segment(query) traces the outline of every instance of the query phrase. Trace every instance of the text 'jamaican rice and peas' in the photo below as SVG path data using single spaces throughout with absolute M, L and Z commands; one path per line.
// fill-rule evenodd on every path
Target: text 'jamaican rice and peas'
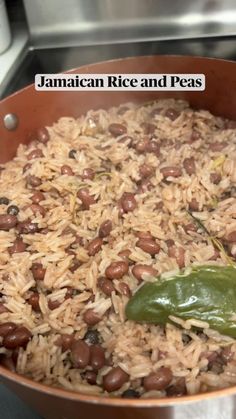
M 0 362 L 4 367 L 43 383 L 87 394 L 129 398 L 171 397 L 208 391 L 236 384 L 236 368 L 234 262 L 236 254 L 236 176 L 236 123 L 213 115 L 204 110 L 192 110 L 186 102 L 169 99 L 138 105 L 129 103 L 107 110 L 89 111 L 86 115 L 76 119 L 64 117 L 50 127 L 39 129 L 32 144 L 19 146 L 16 158 L 0 167 Z M 217 308 L 219 323 L 206 313 L 203 292 L 207 293 L 209 306 Z M 228 301 L 218 298 L 223 287 Z M 180 308 L 188 301 L 188 313 Z M 152 298 L 147 299 L 150 288 Z
M 35 89 L 38 90 L 89 90 L 113 90 L 117 91 L 124 90 L 128 91 L 131 90 L 169 90 L 167 91 L 175 90 L 182 91 L 180 90 L 193 91 L 197 90 L 201 91 L 205 90 L 205 74 L 125 74 L 119 75 L 115 74 L 111 75 L 107 74 L 55 74 L 37 74 L 35 77 Z

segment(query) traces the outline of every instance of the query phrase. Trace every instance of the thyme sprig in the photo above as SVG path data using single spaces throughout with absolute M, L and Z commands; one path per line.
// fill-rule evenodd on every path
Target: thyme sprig
M 187 210 L 188 213 L 194 221 L 199 228 L 201 228 L 210 240 L 213 246 L 219 250 L 219 252 L 223 253 L 224 256 L 228 264 L 235 266 L 235 264 L 232 258 L 232 257 L 227 254 L 225 249 L 221 241 L 216 237 L 211 235 L 211 234 L 208 230 L 203 223 L 203 222 L 193 215 L 191 211 Z

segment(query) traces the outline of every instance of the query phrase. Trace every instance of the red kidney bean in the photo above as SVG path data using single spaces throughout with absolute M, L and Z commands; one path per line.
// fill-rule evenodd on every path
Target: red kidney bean
M 1 354 L 0 357 L 0 362 L 1 366 L 2 366 L 7 369 L 11 371 L 11 372 L 15 372 L 16 370 L 15 365 L 13 361 L 12 357 L 11 357 Z
M 74 176 L 74 173 L 72 169 L 69 165 L 63 165 L 61 168 L 61 174 L 63 175 Z
M 218 185 L 220 182 L 222 178 L 220 173 L 218 172 L 212 172 L 210 175 L 210 181 L 214 184 Z
M 145 179 L 141 181 L 138 186 L 137 193 L 145 193 L 149 191 L 153 188 L 153 184 L 151 183 L 149 179 Z
M 9 312 L 9 311 L 1 301 L 0 303 L 0 314 L 4 313 Z
M 218 352 L 216 351 L 205 351 L 200 354 L 200 359 L 206 359 L 209 361 L 207 362 L 212 362 L 216 360 L 218 357 Z
M 154 171 L 154 168 L 152 166 L 145 164 L 144 164 L 139 167 L 139 173 L 142 179 L 143 178 L 147 178 L 153 175 Z
M 144 134 L 149 135 L 154 134 L 156 127 L 154 124 L 146 122 L 142 122 L 144 123 L 141 123 L 141 126 L 143 129 Z
M 30 160 L 38 158 L 44 157 L 42 150 L 38 149 L 36 149 L 32 150 L 27 156 L 27 159 Z
M 133 274 L 139 282 L 141 282 L 144 276 L 156 277 L 158 275 L 158 271 L 150 266 L 146 265 L 143 265 L 139 264 L 134 267 L 132 271 Z
M 130 298 L 132 295 L 131 291 L 128 285 L 129 284 L 127 284 L 124 282 L 120 282 L 118 286 L 119 289 L 122 295 L 126 296 Z
M 83 207 L 85 210 L 89 210 L 91 204 L 92 205 L 96 203 L 94 196 L 90 195 L 89 190 L 86 188 L 81 188 L 78 192 L 77 194 L 78 198 L 82 201 Z
M 40 178 L 33 175 L 29 175 L 29 177 L 28 175 L 26 179 L 27 185 L 28 186 L 37 187 L 41 185 L 42 184 L 42 180 Z
M 139 232 L 135 232 L 135 235 L 140 239 L 148 239 L 146 240 L 151 239 L 152 241 L 153 237 L 152 234 L 148 231 L 145 232 L 141 231 L 137 231 Z
M 27 172 L 32 166 L 32 164 L 28 163 L 26 164 L 25 164 L 22 170 L 23 174 Z
M 199 204 L 196 199 L 197 198 L 193 198 L 189 203 L 189 209 L 192 211 L 199 211 Z
M 175 242 L 173 241 L 175 240 L 169 239 L 166 240 L 166 246 L 167 244 L 168 248 L 172 246 L 174 246 Z
M 31 269 L 33 276 L 35 280 L 44 280 L 45 275 L 46 271 L 46 270 L 41 263 L 33 263 Z
M 37 191 L 31 196 L 30 200 L 31 198 L 31 200 L 34 204 L 38 204 L 42 201 L 45 200 L 45 197 L 43 193 L 39 191 Z
M 160 248 L 159 244 L 154 241 L 156 240 L 150 239 L 139 239 L 137 243 L 136 244 L 137 247 L 141 248 L 144 252 L 148 253 L 153 256 L 159 253 L 160 249 Z
M 90 360 L 89 364 L 93 369 L 93 370 L 97 371 L 102 368 L 105 364 L 105 352 L 103 348 L 99 345 L 92 345 L 90 348 Z
M 119 123 L 113 123 L 108 126 L 108 131 L 115 137 L 122 136 L 120 135 L 126 134 L 127 130 L 126 126 Z
M 176 120 L 180 115 L 180 111 L 178 111 L 172 108 L 168 108 L 165 112 L 165 116 L 169 118 L 172 121 Z
M 119 367 L 112 368 L 103 378 L 103 388 L 108 392 L 112 392 L 117 390 L 122 387 L 123 384 L 129 380 L 129 375 L 123 370 L 118 366 Z
M 95 173 L 93 169 L 89 168 L 85 168 L 83 171 L 81 176 L 82 180 L 93 180 L 95 176 Z
M 121 206 L 123 210 L 125 213 L 132 212 L 137 208 L 137 203 L 135 197 L 136 196 L 132 193 L 128 193 L 124 192 L 120 200 Z
M 130 260 L 129 262 L 129 257 L 131 253 L 132 252 L 128 249 L 125 249 L 121 251 L 118 253 L 118 257 L 119 255 L 123 260 L 128 262 L 129 264 Z
M 121 279 L 124 275 L 128 273 L 129 266 L 127 262 L 128 261 L 118 261 L 116 262 L 112 262 L 107 268 L 106 267 L 105 274 L 107 278 L 112 280 L 115 279 Z
M 90 347 L 82 340 L 77 340 L 72 343 L 71 348 L 71 359 L 72 363 L 75 368 L 83 369 L 84 368 L 89 364 L 90 356 Z
M 74 235 L 75 233 L 75 231 L 69 226 L 68 226 L 63 230 L 62 234 L 65 235 L 70 234 Z
M 206 359 L 209 361 L 207 362 L 212 362 L 216 360 L 218 356 L 218 352 L 214 351 L 205 351 L 200 354 L 200 359 Z
M 11 322 L 8 322 L 0 324 L 0 336 L 3 337 L 17 328 L 17 325 L 15 323 Z
M 145 390 L 148 391 L 152 390 L 156 390 L 160 391 L 166 389 L 172 380 L 173 376 L 172 372 L 169 368 L 165 367 L 161 367 L 155 372 L 151 373 L 146 377 L 143 380 L 143 385 Z
M 223 150 L 227 145 L 227 143 L 225 142 L 216 142 L 214 143 L 210 143 L 209 145 L 209 149 L 214 152 L 219 152 Z
M 111 234 L 112 228 L 112 224 L 111 220 L 106 220 L 100 225 L 98 234 L 100 238 L 104 238 L 108 236 L 109 236 L 110 232 Z
M 124 211 L 121 204 L 121 200 L 118 200 L 117 206 L 119 218 L 120 218 L 124 215 Z
M 48 302 L 48 307 L 51 311 L 56 309 L 63 303 L 57 300 L 53 300 L 49 299 Z
M 44 217 L 46 213 L 46 211 L 44 207 L 38 204 L 31 204 L 29 207 L 35 216 L 36 214 L 37 216 L 37 212 L 38 213 Z
M 161 167 L 160 171 L 162 174 L 164 178 L 170 177 L 174 177 L 176 178 L 181 176 L 182 175 L 182 171 L 180 167 L 174 166 L 167 166 L 162 168 Z
M 16 226 L 17 222 L 17 217 L 15 215 L 3 214 L 1 215 L 0 216 L 0 230 L 8 231 Z
M 232 350 L 232 346 L 230 345 L 222 349 L 221 353 L 220 355 L 224 363 L 226 364 L 233 359 L 234 353 Z
M 170 246 L 168 250 L 168 256 L 172 258 L 176 259 L 176 261 L 179 267 L 182 268 L 185 266 L 185 252 L 184 248 L 175 246 Z
M 77 260 L 74 260 L 73 259 L 72 264 L 69 269 L 70 271 L 70 272 L 74 273 L 81 265 L 81 262 Z
M 96 383 L 97 377 L 97 373 L 93 371 L 86 371 L 84 375 L 85 380 L 90 384 L 93 385 L 97 384 Z
M 72 334 L 61 334 L 61 335 L 57 341 L 56 343 L 60 348 L 61 346 L 62 352 L 64 352 L 71 349 L 73 344 L 75 341 L 74 335 Z
M 39 312 L 41 311 L 39 303 L 39 293 L 37 292 L 33 292 L 30 296 L 28 300 L 28 302 L 32 307 L 34 311 Z
M 23 326 L 20 326 L 15 329 L 4 336 L 3 341 L 2 343 L 5 348 L 10 349 L 14 349 L 20 347 L 25 347 L 31 338 L 32 337 L 31 333 L 27 328 Z
M 97 237 L 90 242 L 87 247 L 88 253 L 89 256 L 93 256 L 98 253 L 101 249 L 103 244 L 103 240 L 101 238 Z
M 74 236 L 74 242 L 72 243 L 73 245 L 77 244 L 81 246 L 85 245 L 84 244 L 84 240 L 83 237 L 82 237 L 77 234 Z
M 24 241 L 20 238 L 16 238 L 12 245 L 8 249 L 9 254 L 11 255 L 15 253 L 18 253 L 25 252 L 27 247 L 27 244 L 23 242 Z
M 109 355 L 107 359 L 106 357 L 106 364 L 107 366 L 111 366 L 112 368 L 113 364 L 112 355 Z
M 74 295 L 76 295 L 76 290 L 71 287 L 66 287 L 66 291 L 67 289 L 65 296 L 65 300 L 70 299 L 68 298 L 73 298 Z
M 154 268 L 151 266 L 143 264 L 136 264 L 132 269 L 132 273 L 137 280 L 140 281 L 142 280 L 144 275 L 146 276 L 155 277 L 158 275 L 158 271 Z
M 40 142 L 44 144 L 46 144 L 49 140 L 49 135 L 48 131 L 45 127 L 41 127 L 43 128 L 38 129 L 36 133 L 36 139 Z
M 147 149 L 146 147 L 147 152 L 155 154 L 158 157 L 160 154 L 160 145 L 155 141 L 154 140 L 150 141 L 147 145 Z
M 185 169 L 188 175 L 190 175 L 195 174 L 196 170 L 195 159 L 192 157 L 188 158 L 185 158 L 183 162 L 184 169 Z
M 158 107 L 156 108 L 154 108 L 150 113 L 150 117 L 155 117 L 156 115 L 160 115 L 163 109 L 164 108 Z
M 112 292 L 116 290 L 115 289 L 111 281 L 103 277 L 99 277 L 101 278 L 98 278 L 98 287 L 105 295 L 110 296 L 111 296 Z
M 20 234 L 33 234 L 39 231 L 38 224 L 34 223 L 30 220 L 28 220 L 18 223 L 17 228 Z
M 228 234 L 227 235 L 225 238 L 226 241 L 230 243 L 232 243 L 236 242 L 236 231 L 233 231 Z
M 143 152 L 147 151 L 148 146 L 149 142 L 149 140 L 146 136 L 146 138 L 144 138 L 140 140 L 135 144 L 135 148 L 137 152 L 141 153 L 145 153 Z
M 93 326 L 100 322 L 102 319 L 100 315 L 96 313 L 93 309 L 88 309 L 84 312 L 83 317 L 84 322 L 90 326 Z

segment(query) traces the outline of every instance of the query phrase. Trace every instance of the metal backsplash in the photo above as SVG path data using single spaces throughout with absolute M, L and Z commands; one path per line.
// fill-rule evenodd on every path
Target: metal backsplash
M 236 35 L 236 0 L 230 0 L 24 0 L 24 3 L 31 35 L 31 41 L 34 46 L 41 47 L 92 45 L 94 44 L 151 40 L 169 39 L 192 38 L 211 36 Z

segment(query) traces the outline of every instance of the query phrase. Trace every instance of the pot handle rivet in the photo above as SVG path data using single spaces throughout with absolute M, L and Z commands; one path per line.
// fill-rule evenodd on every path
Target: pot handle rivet
M 7 130 L 12 131 L 16 129 L 18 125 L 18 118 L 15 114 L 11 113 L 7 114 L 6 114 L 3 119 L 4 125 Z

